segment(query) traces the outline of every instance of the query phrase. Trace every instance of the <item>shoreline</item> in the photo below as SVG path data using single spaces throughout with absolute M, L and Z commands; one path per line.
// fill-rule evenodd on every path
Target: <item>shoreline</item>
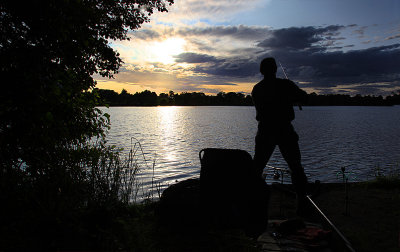
M 323 212 L 351 244 L 355 251 L 371 252 L 376 251 L 394 252 L 400 250 L 400 184 L 398 179 L 392 184 L 382 184 L 378 182 L 355 182 L 347 184 L 348 194 L 348 211 L 345 215 L 345 189 L 343 183 L 321 183 L 321 194 L 313 200 Z M 262 251 L 261 244 L 247 237 L 240 230 L 230 229 L 203 229 L 201 223 L 196 224 L 196 220 L 199 216 L 195 210 L 192 214 L 190 209 L 197 204 L 195 199 L 199 192 L 195 187 L 190 187 L 190 192 L 182 194 L 182 191 L 174 191 L 175 196 L 180 199 L 174 206 L 185 214 L 179 214 L 175 220 L 189 219 L 189 224 L 180 225 L 173 221 L 173 227 L 163 227 L 161 246 L 167 251 L 224 251 L 229 250 L 240 251 Z M 268 212 L 269 220 L 285 220 L 299 218 L 296 214 L 296 201 L 294 196 L 272 184 Z M 303 219 L 308 222 L 325 224 L 318 215 L 314 215 Z M 280 186 L 291 190 L 292 184 L 284 184 Z M 336 247 L 339 241 L 336 236 L 332 244 Z M 324 229 L 331 230 L 328 225 L 323 225 Z M 268 228 L 264 233 L 273 231 Z
M 345 185 L 342 183 L 321 183 L 321 194 L 314 200 L 317 205 L 351 243 L 356 251 L 399 251 L 400 247 L 400 187 L 398 183 L 392 186 L 385 187 L 373 181 L 368 182 L 353 182 L 347 184 L 348 195 L 347 214 L 346 213 L 346 200 Z M 269 215 L 271 219 L 284 217 L 288 219 L 296 217 L 295 212 L 295 199 L 286 193 L 271 185 L 271 190 L 270 211 Z M 282 186 L 290 188 L 291 184 Z

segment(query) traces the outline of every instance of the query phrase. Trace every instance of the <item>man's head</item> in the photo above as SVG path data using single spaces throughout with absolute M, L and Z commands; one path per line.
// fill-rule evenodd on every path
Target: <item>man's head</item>
M 275 59 L 271 57 L 269 57 L 262 60 L 260 66 L 260 72 L 265 76 L 275 76 L 277 71 L 277 67 Z

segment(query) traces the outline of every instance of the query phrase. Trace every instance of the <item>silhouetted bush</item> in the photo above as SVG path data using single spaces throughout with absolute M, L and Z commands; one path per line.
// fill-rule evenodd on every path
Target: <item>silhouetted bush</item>
M 100 97 L 104 95 L 111 101 L 115 99 L 112 92 L 102 92 L 95 89 L 94 75 L 112 78 L 122 64 L 119 54 L 110 47 L 109 40 L 128 40 L 128 29 L 134 30 L 149 19 L 154 10 L 166 11 L 166 4 L 172 4 L 174 0 L 136 1 L 48 1 L 24 1 L 2 0 L 0 4 L 0 68 L 3 86 L 0 95 L 0 198 L 2 204 L 0 215 L 0 250 L 33 251 L 62 250 L 109 250 L 126 249 L 129 242 L 123 239 L 127 222 L 122 220 L 129 219 L 128 192 L 122 180 L 127 167 L 120 163 L 119 155 L 110 148 L 105 146 L 104 137 L 109 126 L 109 117 L 96 108 Z M 122 102 L 128 104 L 130 96 L 126 93 Z

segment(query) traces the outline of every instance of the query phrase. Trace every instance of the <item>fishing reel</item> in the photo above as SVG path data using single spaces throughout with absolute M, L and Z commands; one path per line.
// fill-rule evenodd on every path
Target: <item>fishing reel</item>
M 281 176 L 281 175 L 276 169 L 273 174 L 273 179 L 275 180 L 279 180 Z

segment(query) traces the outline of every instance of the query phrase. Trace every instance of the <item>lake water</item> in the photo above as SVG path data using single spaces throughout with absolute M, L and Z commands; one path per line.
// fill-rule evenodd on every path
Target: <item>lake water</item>
M 144 180 L 144 188 L 148 187 L 152 178 L 164 188 L 168 185 L 187 178 L 198 177 L 200 169 L 199 153 L 201 149 L 210 147 L 240 149 L 247 150 L 253 157 L 254 151 L 254 139 L 257 128 L 254 107 L 121 107 L 101 108 L 111 115 L 111 128 L 107 137 L 108 143 L 129 150 L 132 136 L 141 143 L 148 165 L 142 167 L 141 174 Z M 300 138 L 299 143 L 302 155 L 302 163 L 311 182 L 318 179 L 324 182 L 340 182 L 342 177 L 338 173 L 343 166 L 347 167 L 349 181 L 361 181 L 373 178 L 378 166 L 387 171 L 399 168 L 400 156 L 400 106 L 386 107 L 360 107 L 304 107 L 302 111 L 295 109 L 296 119 L 292 122 Z M 277 147 L 268 165 L 283 168 L 288 168 Z M 154 173 L 151 165 L 154 161 Z M 266 180 L 273 180 L 269 176 Z M 285 174 L 286 179 L 290 178 Z

